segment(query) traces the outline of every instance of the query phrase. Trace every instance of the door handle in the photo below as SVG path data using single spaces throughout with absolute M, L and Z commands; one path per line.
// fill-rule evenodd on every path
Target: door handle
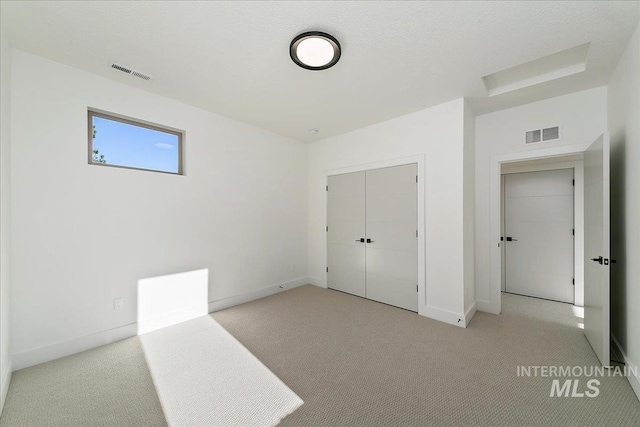
M 518 241 L 518 240 L 511 237 L 506 237 L 506 240 L 510 242 L 511 241 Z
M 363 238 L 359 238 L 361 239 L 356 239 L 355 242 L 359 242 L 364 243 L 365 241 L 365 239 Z
M 366 241 L 368 243 L 374 243 L 375 241 L 369 238 L 367 238 Z
M 600 263 L 598 264 L 603 264 L 603 258 L 604 257 L 600 256 L 597 258 L 592 258 L 591 260 Z

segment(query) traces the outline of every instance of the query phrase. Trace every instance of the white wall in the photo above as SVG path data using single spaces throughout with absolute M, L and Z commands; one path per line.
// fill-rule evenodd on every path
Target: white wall
M 136 286 L 139 279 L 205 268 L 209 269 L 209 302 L 214 302 L 293 280 L 297 284 L 307 276 L 307 148 L 305 144 L 17 50 L 13 50 L 12 111 L 12 168 L 13 272 L 12 319 L 14 361 L 17 367 L 39 362 L 44 356 L 62 355 L 54 344 L 84 337 L 117 336 L 122 327 L 136 323 Z M 87 106 L 185 130 L 186 176 L 87 165 Z M 113 311 L 114 298 L 124 297 L 124 310 Z
M 490 241 L 490 170 L 492 157 L 554 147 L 592 142 L 607 129 L 607 91 L 605 86 L 533 103 L 476 117 L 475 187 L 476 197 L 475 217 L 476 293 L 478 309 L 483 311 L 496 312 L 497 301 L 491 301 L 490 264 L 490 254 L 497 242 Z M 529 130 L 540 129 L 557 125 L 561 126 L 561 138 L 556 141 L 528 145 L 524 145 L 524 133 Z
M 10 174 L 10 144 L 11 78 L 11 49 L 4 34 L 0 28 L 0 96 L 1 100 L 0 107 L 0 394 L 0 414 L 2 409 L 8 388 L 11 374 L 10 341 L 10 286 L 11 276 L 10 263 L 11 257 L 10 253 L 11 247 L 11 224 L 10 220 L 11 212 L 10 201 L 11 197 Z
M 611 323 L 612 333 L 625 355 L 628 365 L 640 367 L 640 262 L 640 181 L 640 25 L 628 45 L 610 81 L 608 88 L 608 116 L 611 139 L 611 256 L 618 261 L 611 266 Z M 640 377 L 630 379 L 636 393 L 640 397 Z
M 463 141 L 464 99 L 459 99 L 444 104 L 311 144 L 309 151 L 309 275 L 314 277 L 317 285 L 326 286 L 326 245 L 325 218 L 326 206 L 325 177 L 327 171 L 361 165 L 364 170 L 368 164 L 424 154 L 425 175 L 420 178 L 424 184 L 426 205 L 425 210 L 425 230 L 426 244 L 425 253 L 426 285 L 426 315 L 454 323 L 464 316 L 464 209 L 464 145 Z
M 465 100 L 464 113 L 464 158 L 463 162 L 464 172 L 464 181 L 463 185 L 464 199 L 464 216 L 463 221 L 464 233 L 464 305 L 465 313 L 475 310 L 476 299 L 475 280 L 475 115 L 468 102 Z

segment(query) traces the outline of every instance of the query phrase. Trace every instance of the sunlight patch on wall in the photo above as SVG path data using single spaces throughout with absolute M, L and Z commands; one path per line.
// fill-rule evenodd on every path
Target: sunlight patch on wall
M 142 279 L 138 280 L 138 335 L 173 325 L 208 314 L 208 268 L 194 271 Z

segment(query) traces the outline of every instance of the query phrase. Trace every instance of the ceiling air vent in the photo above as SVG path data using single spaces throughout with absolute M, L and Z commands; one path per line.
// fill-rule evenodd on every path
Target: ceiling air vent
M 113 62 L 110 63 L 111 68 L 145 80 L 149 81 L 152 77 L 146 74 L 134 70 L 129 67 L 124 66 Z
M 559 139 L 559 128 L 557 125 L 556 127 L 527 131 L 525 134 L 525 144 L 529 144 L 534 143 L 543 142 Z
M 533 130 L 535 131 L 530 131 L 526 132 L 526 136 L 525 143 L 527 144 L 540 142 L 541 140 L 541 131 L 539 130 Z
M 542 130 L 543 137 L 543 141 L 547 141 L 552 140 L 559 139 L 559 127 L 555 127 L 547 128 Z

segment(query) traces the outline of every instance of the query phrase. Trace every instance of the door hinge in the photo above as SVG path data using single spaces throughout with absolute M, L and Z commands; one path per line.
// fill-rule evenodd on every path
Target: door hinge
M 575 285 L 575 278 L 572 279 L 572 284 Z
M 418 230 L 416 230 L 416 239 L 418 236 Z
M 418 177 L 416 174 L 416 183 L 418 183 Z
M 419 292 L 419 288 L 417 284 L 416 287 L 416 292 Z
M 330 271 L 329 270 L 328 266 L 327 268 L 326 266 L 326 272 Z
M 326 191 L 328 191 L 328 184 L 326 187 Z
M 326 226 L 326 232 L 328 232 L 328 226 Z
M 575 186 L 575 179 L 572 180 L 572 185 Z
M 575 229 L 572 229 L 572 235 L 576 236 L 575 235 Z

